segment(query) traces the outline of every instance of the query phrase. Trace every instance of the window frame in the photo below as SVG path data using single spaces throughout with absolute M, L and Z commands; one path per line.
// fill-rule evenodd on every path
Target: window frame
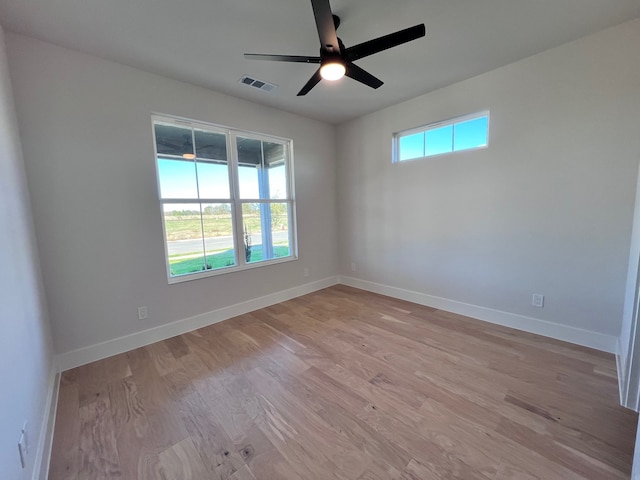
M 490 140 L 490 124 L 491 120 L 490 111 L 489 109 L 456 117 L 396 132 L 393 133 L 392 144 L 392 163 L 403 163 L 455 154 L 462 152 L 475 151 L 489 148 Z M 442 128 L 448 126 L 452 126 L 452 149 L 451 151 L 411 158 L 403 160 L 400 159 L 400 139 L 409 136 L 420 133 L 426 133 L 430 131 Z M 455 125 L 477 119 L 487 117 L 486 141 L 485 145 L 456 150 L 454 149 L 455 141 Z
M 173 284 L 283 263 L 298 260 L 296 208 L 294 181 L 293 141 L 287 138 L 237 129 L 206 122 L 160 113 L 151 113 L 151 120 L 157 192 L 157 198 L 160 209 L 163 233 L 164 252 L 167 278 L 169 284 Z M 199 192 L 197 198 L 162 198 L 158 152 L 155 128 L 156 123 L 203 130 L 225 135 L 227 156 L 229 191 L 229 198 L 214 198 L 200 197 Z M 201 209 L 208 204 L 229 204 L 232 212 L 233 245 L 236 265 L 176 275 L 171 275 L 171 269 L 164 208 L 164 204 L 199 204 Z M 283 145 L 285 156 L 285 167 L 287 195 L 283 198 L 253 199 L 244 199 L 240 197 L 238 150 L 236 140 L 239 137 Z M 244 226 L 242 208 L 243 203 L 274 204 L 286 204 L 288 216 L 288 238 L 290 256 L 275 258 L 247 263 L 244 253 Z M 172 155 L 162 154 L 159 157 L 172 158 Z M 203 254 L 206 260 L 207 253 L 205 248 Z M 207 158 L 201 160 L 206 164 Z M 193 161 L 197 163 L 197 156 Z

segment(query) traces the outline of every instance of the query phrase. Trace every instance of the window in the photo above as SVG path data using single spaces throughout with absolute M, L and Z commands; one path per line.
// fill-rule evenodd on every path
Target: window
M 233 130 L 207 124 L 154 115 L 153 120 L 159 196 L 162 209 L 168 278 L 171 283 L 295 259 L 295 230 L 291 162 L 291 142 L 287 140 Z
M 489 111 L 470 115 L 409 130 L 395 134 L 393 151 L 394 161 L 403 161 L 460 151 L 487 147 L 488 141 Z

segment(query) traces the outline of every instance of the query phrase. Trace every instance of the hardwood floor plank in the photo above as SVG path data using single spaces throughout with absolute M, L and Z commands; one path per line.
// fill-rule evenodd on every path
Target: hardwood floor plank
M 161 341 L 144 347 L 149 353 L 156 371 L 161 376 L 165 375 L 174 371 L 179 368 L 179 363 L 176 359 L 166 343 L 166 341 Z
M 421 480 L 433 478 L 440 479 L 463 480 L 489 480 L 489 477 L 477 472 L 462 462 L 452 462 L 445 466 L 428 463 L 425 464 L 413 459 L 402 473 L 400 477 L 401 480 Z
M 343 384 L 338 382 L 323 371 L 315 367 L 311 367 L 301 374 L 301 381 L 308 385 L 316 391 L 320 392 L 326 398 L 333 403 L 341 407 L 345 410 L 351 413 L 356 414 L 362 410 L 369 402 L 363 397 Z
M 167 449 L 160 454 L 160 461 L 162 468 L 163 475 L 166 480 L 200 480 L 208 477 L 208 474 L 195 447 L 191 438 L 187 438 Z
M 110 384 L 109 395 L 119 462 L 124 478 L 149 479 L 162 478 L 159 462 L 158 452 L 150 435 L 148 419 L 141 400 L 138 395 L 137 388 L 132 376 L 128 376 L 117 383 Z
M 251 459 L 249 465 L 252 472 L 257 480 L 298 480 L 302 478 L 314 478 L 312 477 L 302 477 L 298 472 L 294 470 L 290 463 L 286 461 L 279 451 L 275 449 L 261 454 Z
M 188 437 L 184 424 L 179 417 L 178 411 L 169 389 L 157 370 L 157 360 L 147 347 L 145 347 L 128 352 L 132 374 L 132 379 L 136 385 L 139 399 L 145 412 L 145 417 L 148 424 L 148 434 L 159 453 Z
M 246 373 L 247 378 L 259 393 L 259 400 L 269 407 L 272 418 L 271 427 L 278 423 L 284 423 L 286 428 L 279 430 L 282 435 L 286 435 L 288 439 L 295 438 L 297 443 L 304 449 L 313 453 L 313 465 L 330 465 L 339 478 L 357 478 L 367 466 L 368 460 L 353 444 L 343 437 L 312 410 L 302 403 L 285 388 L 259 368 Z
M 80 428 L 80 467 L 77 479 L 87 479 L 96 480 L 116 478 L 123 478 L 117 450 L 109 399 L 106 396 L 79 408 Z
M 256 480 L 256 478 L 251 471 L 249 467 L 245 465 L 244 467 L 243 467 L 235 473 L 230 477 L 229 476 L 229 480 Z
M 70 480 L 112 478 L 149 480 L 190 479 L 245 480 L 350 480 L 625 479 L 630 474 L 638 414 L 619 407 L 614 356 L 345 286 L 338 285 L 62 373 L 49 478 Z
M 424 419 L 421 425 L 420 432 L 427 432 L 428 438 L 432 438 L 442 436 L 450 439 L 455 455 L 469 465 L 474 466 L 479 454 L 483 454 L 484 458 L 494 458 L 493 466 L 501 463 L 517 466 L 523 464 L 529 467 L 535 463 L 538 471 L 543 474 L 543 478 L 552 479 L 576 479 L 581 477 L 562 465 L 551 461 L 544 461 L 543 457 L 534 450 L 510 440 L 493 429 L 486 429 L 481 425 L 463 417 L 452 415 L 447 407 L 434 401 L 427 401 L 421 410 Z M 487 476 L 489 471 L 483 471 Z
M 168 339 L 164 341 L 165 344 L 170 351 L 176 359 L 180 359 L 184 356 L 190 354 L 190 350 L 188 346 L 184 341 L 183 336 L 177 336 Z
M 79 459 L 80 420 L 78 415 L 79 409 L 79 390 L 77 384 L 67 380 L 63 373 L 58 398 L 57 417 L 65 420 L 61 421 L 56 421 L 53 440 L 49 473 L 50 478 L 65 480 L 74 480 L 78 479 Z
M 174 397 L 175 406 L 181 421 L 190 436 L 190 445 L 195 447 L 203 465 L 208 472 L 208 476 L 220 479 L 227 479 L 246 464 L 223 428 L 212 413 L 210 404 L 206 403 L 197 389 L 182 389 L 179 396 Z M 172 379 L 168 375 L 162 378 L 168 382 Z M 173 386 L 174 391 L 178 387 Z
M 146 480 L 163 479 L 164 475 L 161 468 L 158 451 L 148 435 L 148 428 L 143 424 L 142 428 L 138 421 L 131 421 L 121 427 L 116 437 L 116 441 L 118 448 L 118 457 L 122 473 L 123 479 L 133 479 Z
M 272 403 L 262 396 L 256 396 L 251 411 L 254 415 L 254 421 L 280 454 L 296 472 L 300 478 L 321 479 L 326 476 L 325 471 L 329 472 L 330 478 L 336 478 L 329 466 L 329 461 L 313 448 L 309 448 L 310 439 L 303 443 L 299 443 L 298 438 L 302 436 L 275 407 Z
M 465 464 L 464 469 L 469 469 L 492 478 L 497 470 L 497 463 L 494 455 L 488 456 L 483 451 L 467 450 L 463 444 L 442 432 L 442 427 L 438 429 L 432 428 L 422 431 L 417 427 L 421 421 L 413 422 L 401 419 L 400 415 L 391 413 L 374 405 L 370 405 L 358 416 L 380 434 L 408 452 L 415 458 L 432 465 L 432 469 L 445 472 L 460 469 L 460 464 Z M 466 453 L 472 461 L 472 465 L 466 465 L 465 461 L 457 457 L 457 453 Z
M 397 470 L 396 468 L 389 465 L 386 465 L 374 459 L 373 463 L 367 468 L 357 480 L 401 480 L 402 472 Z
M 576 450 L 569 448 L 564 448 L 555 441 L 552 436 L 540 434 L 520 425 L 503 418 L 497 427 L 496 432 L 525 447 L 538 453 L 549 460 L 564 466 L 587 479 L 597 480 L 605 478 L 618 479 L 628 478 L 628 474 L 618 471 L 610 466 L 594 458 L 585 455 Z
M 295 376 L 280 375 L 276 378 L 259 368 L 251 371 L 249 376 L 269 390 L 277 389 L 284 396 L 295 405 L 303 405 L 310 410 L 329 427 L 334 431 L 328 430 L 331 441 L 339 447 L 342 442 L 342 438 L 347 441 L 346 446 L 354 451 L 355 456 L 372 461 L 376 459 L 392 467 L 404 468 L 411 458 L 409 454 L 384 438 L 377 435 L 375 431 L 355 415 L 346 411 L 323 395 L 322 391 L 297 380 Z

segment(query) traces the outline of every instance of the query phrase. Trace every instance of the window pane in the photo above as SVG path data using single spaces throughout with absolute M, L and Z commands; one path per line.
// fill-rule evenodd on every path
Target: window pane
M 230 199 L 229 175 L 228 166 L 226 163 L 213 163 L 198 161 L 196 164 L 197 168 L 198 182 L 200 198 L 205 199 Z
M 455 124 L 454 143 L 454 149 L 455 151 L 473 148 L 483 147 L 487 146 L 488 120 L 488 116 L 485 116 Z
M 204 231 L 204 236 L 207 265 L 207 269 L 214 269 L 223 268 L 236 265 L 233 234 L 232 208 L 230 203 L 225 203 L 221 204 L 203 204 L 203 211 L 202 220 Z
M 196 147 L 196 156 L 200 159 L 204 159 L 217 160 L 226 163 L 227 159 L 226 142 L 226 137 L 224 134 L 195 129 L 194 132 Z
M 262 142 L 259 140 L 241 137 L 237 137 L 238 161 L 242 164 L 256 166 L 262 164 Z
M 158 158 L 158 170 L 160 186 L 160 194 L 163 199 L 179 198 L 188 199 L 194 199 L 198 198 L 198 193 L 196 183 L 196 172 L 194 160 L 178 160 L 162 158 Z
M 171 125 L 159 124 L 155 124 L 154 127 L 156 139 L 156 147 L 158 155 L 164 154 L 181 156 L 184 154 L 193 154 L 192 129 L 187 127 L 179 127 Z
M 252 263 L 262 259 L 262 231 L 261 208 L 261 204 L 255 203 L 242 203 L 243 227 L 244 237 L 243 239 L 245 251 L 245 262 Z
M 433 129 L 425 132 L 426 136 L 426 156 L 435 155 L 450 152 L 452 151 L 453 127 L 452 125 L 442 127 Z
M 245 199 L 256 199 L 260 198 L 260 194 L 258 169 L 262 164 L 262 141 L 239 137 L 237 138 L 238 160 L 238 169 L 240 198 Z
M 291 255 L 289 231 L 289 217 L 290 219 L 288 204 L 283 202 L 284 203 L 274 203 L 270 204 L 271 224 L 271 230 L 273 249 L 273 257 L 276 258 L 289 256 Z
M 238 178 L 240 197 L 242 199 L 257 199 L 261 196 L 259 194 L 258 169 L 254 166 L 247 166 L 239 165 L 238 170 Z
M 282 162 L 281 164 L 271 165 L 269 166 L 268 173 L 269 197 L 272 199 L 287 199 L 287 180 L 286 165 Z
M 181 275 L 205 270 L 203 239 L 200 204 L 164 204 L 163 208 L 168 257 L 171 276 Z
M 247 263 L 253 263 L 291 255 L 289 230 L 290 218 L 289 206 L 287 202 L 257 204 L 251 203 L 244 203 L 242 208 L 243 212 L 244 230 L 245 259 Z
M 400 161 L 405 160 L 424 157 L 424 132 L 420 132 L 412 135 L 404 136 L 400 137 L 399 149 Z
M 266 194 L 260 198 L 283 199 L 287 198 L 287 179 L 285 149 L 283 144 L 275 143 L 263 142 L 264 160 L 264 164 L 267 168 L 267 174 L 268 174 L 266 186 L 269 192 L 268 198 Z

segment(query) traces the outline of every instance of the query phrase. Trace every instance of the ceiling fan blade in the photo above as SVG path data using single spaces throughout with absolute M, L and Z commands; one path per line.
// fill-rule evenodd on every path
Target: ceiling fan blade
M 313 10 L 317 28 L 322 50 L 335 53 L 340 53 L 340 48 L 329 0 L 311 0 Z
M 244 56 L 247 59 L 256 60 L 279 61 L 284 62 L 307 63 L 321 64 L 321 57 L 298 56 L 288 55 L 257 54 L 249 54 L 245 53 Z
M 354 64 L 350 63 L 346 66 L 345 75 L 374 89 L 376 89 L 383 85 L 384 82 L 369 73 L 363 69 Z
M 346 49 L 345 56 L 349 61 L 354 61 L 379 52 L 408 42 L 426 36 L 426 28 L 424 24 L 420 24 L 415 26 L 362 43 Z
M 318 69 L 314 74 L 298 93 L 297 96 L 302 96 L 306 95 L 309 91 L 319 83 L 322 78 L 320 74 L 320 69 Z

